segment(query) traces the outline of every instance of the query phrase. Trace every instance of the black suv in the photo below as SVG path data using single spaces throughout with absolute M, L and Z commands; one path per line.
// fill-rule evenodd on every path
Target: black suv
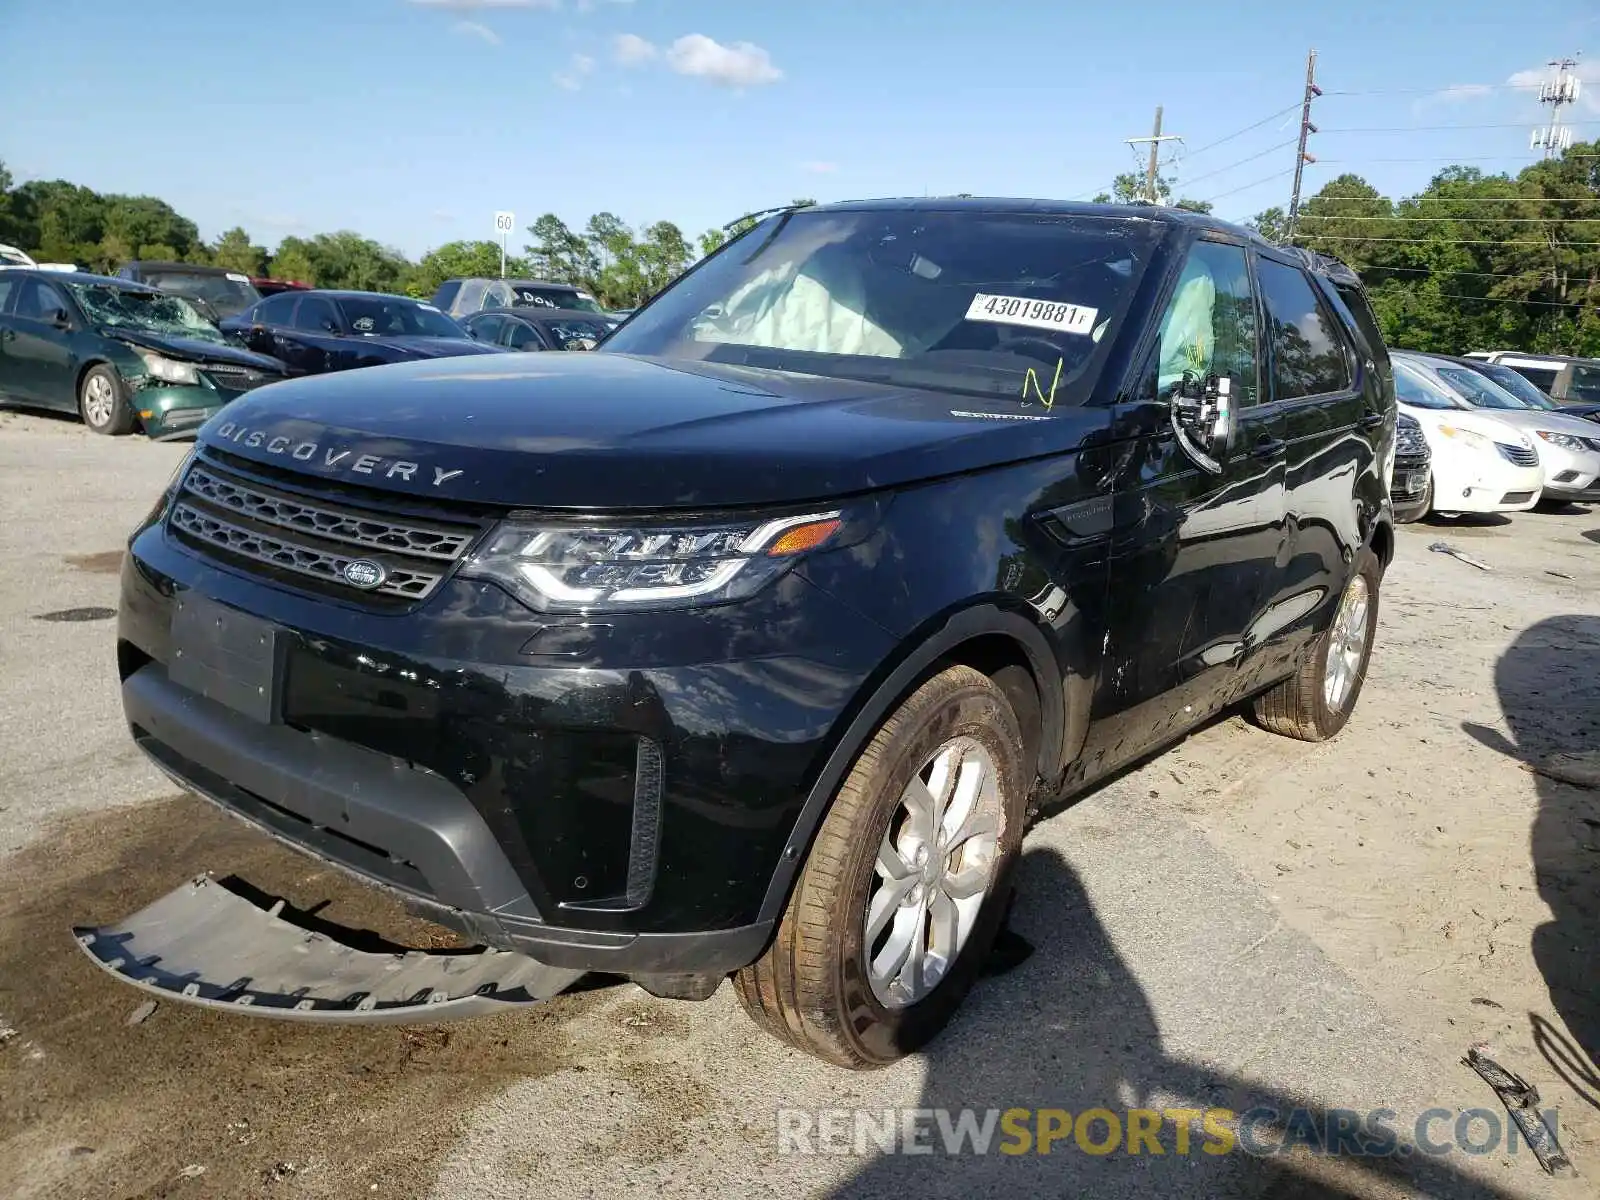
M 999 200 L 918 200 L 848 203 L 773 215 L 690 271 L 592 353 L 433 361 L 292 381 L 242 397 L 204 427 L 194 453 L 131 541 L 122 580 L 117 663 L 132 737 L 173 779 L 279 838 L 400 895 L 416 910 L 490 948 L 477 956 L 379 953 L 299 930 L 297 911 L 202 876 L 125 921 L 78 933 L 99 965 L 162 995 L 264 1015 L 336 1020 L 427 1020 L 547 997 L 590 970 L 627 976 L 658 996 L 704 998 L 731 972 L 743 1007 L 773 1035 L 845 1067 L 884 1064 L 939 1031 L 974 979 L 1001 925 L 1022 834 L 1040 811 L 1245 699 L 1266 728 L 1313 742 L 1338 733 L 1361 693 L 1394 536 L 1390 505 L 1396 417 L 1390 362 L 1355 275 L 1335 261 L 1273 246 L 1230 224 L 1174 210 Z
M 222 268 L 187 263 L 136 261 L 123 264 L 115 273 L 118 278 L 133 280 L 182 297 L 194 304 L 213 322 L 235 315 L 259 300 L 261 296 L 247 275 Z

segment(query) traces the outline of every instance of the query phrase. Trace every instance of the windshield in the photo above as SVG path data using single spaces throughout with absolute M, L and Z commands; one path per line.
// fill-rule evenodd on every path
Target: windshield
M 543 307 L 604 314 L 604 310 L 591 298 L 587 298 L 574 289 L 544 287 L 513 282 L 511 286 L 512 294 L 511 307 Z
M 1498 409 L 1528 410 L 1529 406 L 1495 383 L 1467 368 L 1438 367 L 1437 374 L 1475 407 Z
M 1571 369 L 1570 379 L 1565 398 L 1569 401 L 1575 400 L 1592 402 L 1600 400 L 1600 366 L 1585 366 L 1574 364 Z
M 128 289 L 109 284 L 70 284 L 70 288 L 91 321 L 99 326 L 129 328 L 176 335 L 207 341 L 221 342 L 225 339 L 218 329 L 189 303 L 178 296 L 142 290 Z
M 610 322 L 602 320 L 572 319 L 547 319 L 537 322 L 553 345 L 562 350 L 590 350 L 616 326 Z
M 1154 223 L 1128 218 L 914 209 L 787 213 L 764 222 L 678 281 L 611 335 L 599 351 L 703 360 L 989 396 L 1048 396 L 1047 404 L 1081 402 L 1100 363 L 1104 334 L 1118 322 L 1134 293 L 1160 232 Z
M 1460 400 L 1441 387 L 1401 362 L 1395 362 L 1394 380 L 1397 399 L 1400 403 L 1420 409 L 1453 410 L 1466 407 L 1465 402 Z
M 234 315 L 259 300 L 260 295 L 244 275 L 200 273 L 177 271 L 145 272 L 144 282 L 161 290 L 188 298 L 202 301 L 221 317 Z
M 1478 373 L 1488 376 L 1501 387 L 1515 396 L 1530 408 L 1552 410 L 1560 407 L 1527 378 L 1514 369 L 1500 364 L 1486 364 Z
M 464 338 L 468 336 L 460 326 L 431 305 L 397 298 L 344 298 L 339 302 L 351 329 L 357 334 L 375 336 L 407 336 L 449 338 Z

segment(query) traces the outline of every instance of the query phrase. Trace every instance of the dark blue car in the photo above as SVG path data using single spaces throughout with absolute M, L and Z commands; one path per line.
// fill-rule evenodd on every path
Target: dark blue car
M 462 327 L 431 304 L 400 296 L 356 291 L 304 290 L 270 296 L 220 323 L 224 333 L 244 347 L 280 360 L 296 376 L 429 358 L 504 352 L 502 348 L 474 340 Z

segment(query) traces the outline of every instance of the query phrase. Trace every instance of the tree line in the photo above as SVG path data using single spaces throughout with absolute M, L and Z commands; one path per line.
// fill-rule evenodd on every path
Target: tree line
M 1282 207 L 1269 208 L 1246 222 L 1271 241 L 1288 241 L 1344 260 L 1362 276 L 1392 346 L 1449 352 L 1492 347 L 1600 356 L 1600 141 L 1581 144 L 1510 176 L 1455 165 L 1439 172 L 1422 192 L 1397 200 L 1384 197 L 1357 174 L 1340 175 L 1305 202 L 1291 234 Z M 65 181 L 33 181 L 17 186 L 0 162 L 0 241 L 20 245 L 42 261 L 69 261 L 104 272 L 135 258 L 189 261 L 328 287 L 392 292 L 426 297 L 451 276 L 497 276 L 501 246 L 492 240 L 455 241 L 429 251 L 414 263 L 398 250 L 351 231 L 284 237 L 271 252 L 236 227 L 207 244 L 192 221 L 154 197 L 102 194 Z M 635 230 L 613 213 L 602 211 L 577 230 L 548 212 L 527 228 L 528 242 L 507 259 L 507 273 L 577 284 L 611 307 L 636 306 L 753 221 L 748 218 L 690 240 L 677 224 L 661 220 Z M 1144 195 L 1144 178 L 1128 173 L 1095 200 L 1130 204 Z M 1157 177 L 1158 199 L 1200 212 L 1211 211 L 1206 202 L 1174 197 L 1170 180 Z

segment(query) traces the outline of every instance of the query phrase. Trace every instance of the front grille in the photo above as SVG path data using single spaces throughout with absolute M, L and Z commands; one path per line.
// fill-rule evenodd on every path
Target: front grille
M 1536 451 L 1530 448 L 1495 442 L 1497 449 L 1506 460 L 1519 467 L 1533 467 L 1539 465 L 1539 459 Z
M 1401 421 L 1397 426 L 1396 447 L 1397 457 L 1420 456 L 1426 459 L 1430 453 L 1419 424 L 1413 419 Z
M 1534 493 L 1530 491 L 1506 492 L 1501 499 L 1501 503 L 1506 504 L 1523 504 L 1533 499 Z
M 481 525 L 422 519 L 349 504 L 345 499 L 306 499 L 200 460 L 188 470 L 172 508 L 169 528 L 188 544 L 206 554 L 268 574 L 284 573 L 300 582 L 313 581 L 322 589 L 351 598 L 418 601 L 432 594 L 461 559 L 481 531 Z M 375 586 L 360 589 L 346 579 L 345 568 L 359 559 L 382 567 L 382 580 Z
M 229 364 L 206 364 L 200 368 L 218 389 L 236 392 L 243 392 L 279 380 L 282 376 L 275 373 Z

